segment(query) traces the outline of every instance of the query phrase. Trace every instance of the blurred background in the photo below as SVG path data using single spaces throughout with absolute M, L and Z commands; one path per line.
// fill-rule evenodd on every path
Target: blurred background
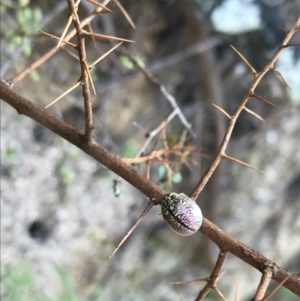
M 194 300 L 204 283 L 171 286 L 170 282 L 205 277 L 210 274 L 219 252 L 218 248 L 201 234 L 183 238 L 172 232 L 160 215 L 160 208 L 153 208 L 127 241 L 110 261 L 108 256 L 142 211 L 148 201 L 141 193 L 84 153 L 25 116 L 20 116 L 6 102 L 1 102 L 1 299 L 9 301 L 80 300 Z M 107 5 L 115 13 L 98 15 L 91 23 L 94 32 L 116 36 L 134 40 L 111 54 L 91 70 L 98 95 L 92 97 L 95 129 L 92 134 L 99 143 L 120 157 L 134 157 L 143 146 L 148 136 L 172 111 L 172 107 L 156 87 L 134 68 L 126 53 L 140 61 L 174 97 L 192 127 L 193 136 L 188 134 L 188 142 L 202 151 L 190 155 L 196 164 L 179 168 L 172 178 L 166 178 L 167 170 L 158 163 L 151 165 L 151 179 L 169 191 L 190 193 L 213 159 L 226 129 L 226 119 L 211 104 L 216 104 L 232 114 L 252 83 L 252 74 L 230 46 L 236 47 L 258 71 L 263 68 L 285 36 L 283 31 L 291 27 L 300 13 L 299 0 L 254 1 L 220 0 L 166 0 L 138 1 L 120 0 L 136 25 L 136 29 L 132 28 L 114 1 Z M 264 170 L 263 174 L 231 162 L 223 161 L 197 201 L 206 217 L 247 245 L 294 273 L 300 273 L 300 47 L 283 50 L 276 66 L 289 82 L 290 90 L 275 72 L 267 74 L 256 89 L 256 93 L 273 102 L 278 109 L 252 98 L 247 106 L 264 118 L 264 123 L 248 113 L 242 113 L 238 120 L 228 147 L 228 154 Z M 40 29 L 60 37 L 66 23 L 69 11 L 67 1 L 2 0 L 1 5 L 1 79 L 10 79 L 56 45 L 56 41 L 40 33 Z M 80 65 L 65 49 L 57 53 L 13 88 L 22 95 L 43 108 L 80 79 Z M 228 300 L 232 300 L 239 282 L 241 300 L 251 300 L 259 283 L 260 273 L 230 254 L 223 268 L 225 272 L 219 282 L 219 288 Z M 84 130 L 84 112 L 81 88 L 79 87 L 47 110 L 80 130 Z M 88 58 L 91 63 L 117 43 L 86 38 Z M 185 130 L 177 116 L 166 126 L 167 142 L 179 142 Z M 297 296 L 282 287 L 270 300 L 298 300 Z M 87 17 L 96 7 L 83 0 L 79 7 L 80 19 Z M 205 300 L 220 300 L 212 291 Z M 300 43 L 299 32 L 290 43 Z M 144 165 L 135 165 L 136 169 L 144 173 Z

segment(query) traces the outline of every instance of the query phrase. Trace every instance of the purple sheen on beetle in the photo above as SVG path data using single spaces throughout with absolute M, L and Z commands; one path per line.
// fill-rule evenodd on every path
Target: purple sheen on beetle
M 193 234 L 198 231 L 201 226 L 203 218 L 201 210 L 197 203 L 183 193 L 178 194 L 173 192 L 165 195 L 162 200 L 162 205 L 161 203 L 162 210 L 162 214 L 164 218 L 168 223 L 173 230 L 178 234 L 184 236 L 188 236 Z

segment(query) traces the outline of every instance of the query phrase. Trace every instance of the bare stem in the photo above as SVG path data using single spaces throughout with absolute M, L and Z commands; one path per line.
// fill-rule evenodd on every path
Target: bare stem
M 220 271 L 225 261 L 227 253 L 227 251 L 221 250 L 220 249 L 219 255 L 211 275 L 209 276 L 207 280 L 207 284 L 205 286 L 199 293 L 195 301 L 198 301 L 203 300 L 203 299 L 208 293 L 211 289 L 215 289 L 220 275 Z
M 220 147 L 215 158 L 208 169 L 199 182 L 193 191 L 190 195 L 191 198 L 195 200 L 199 195 L 215 171 L 225 154 L 225 152 L 237 119 L 247 103 L 249 98 L 253 96 L 256 88 L 259 83 L 266 73 L 273 69 L 275 63 L 279 56 L 281 52 L 286 46 L 291 38 L 300 27 L 300 16 L 291 29 L 287 31 L 286 36 L 281 44 L 273 56 L 266 65 L 261 71 L 257 73 L 252 70 L 254 77 L 251 86 L 248 91 L 243 98 L 241 102 L 235 112 L 231 117 L 228 123 L 227 129 Z
M 25 77 L 32 71 L 39 67 L 41 65 L 51 57 L 62 48 L 66 45 L 64 43 L 59 46 L 60 47 L 56 46 L 48 51 L 44 55 L 34 62 L 28 67 L 22 71 L 13 78 L 8 81 L 8 82 L 12 88 L 16 83 L 17 83 L 23 79 Z M 81 27 L 83 27 L 91 22 L 103 9 L 102 7 L 98 7 L 91 15 L 84 19 L 81 23 Z M 64 39 L 64 41 L 68 41 L 76 34 L 76 30 L 74 28 Z M 105 0 L 102 4 L 105 6 L 111 1 L 109 0 Z

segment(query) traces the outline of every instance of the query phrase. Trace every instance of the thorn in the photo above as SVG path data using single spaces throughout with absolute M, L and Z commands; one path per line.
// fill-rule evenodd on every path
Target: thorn
M 246 64 L 251 70 L 253 74 L 257 74 L 257 72 L 243 55 L 233 46 L 231 44 L 230 46 L 240 57 Z
M 89 2 L 101 8 L 110 13 L 112 13 L 114 12 L 105 6 L 93 0 L 86 0 Z
M 278 107 L 271 102 L 260 96 L 255 94 L 251 94 L 250 97 L 253 97 L 258 99 L 278 109 L 279 109 Z
M 100 38 L 115 40 L 120 41 L 126 42 L 130 42 L 135 43 L 135 41 L 121 38 L 113 36 L 100 34 L 96 33 L 92 33 L 85 31 L 83 33 L 88 36 L 92 36 Z
M 282 46 L 283 48 L 294 47 L 299 47 L 300 45 L 299 43 L 295 43 L 291 44 L 287 44 Z
M 124 42 L 122 42 L 118 44 L 112 48 L 104 54 L 98 59 L 89 66 L 89 68 L 93 67 L 95 65 L 104 58 L 108 55 L 114 50 L 122 44 Z
M 112 257 L 118 250 L 131 234 L 135 229 L 141 221 L 143 217 L 147 214 L 154 205 L 154 203 L 150 201 L 147 205 L 146 207 L 140 216 L 135 223 L 129 230 L 123 238 L 115 249 L 111 254 L 109 257 L 110 260 Z
M 71 56 L 78 61 L 80 61 L 79 57 L 75 54 L 68 50 L 69 49 L 64 48 L 63 50 L 69 54 Z
M 285 279 L 282 280 L 284 281 L 282 281 L 272 290 L 266 295 L 264 297 L 261 301 L 265 301 L 277 291 L 290 277 L 292 275 L 288 275 Z
M 122 12 L 129 23 L 135 30 L 136 28 L 136 27 L 134 23 L 131 18 L 122 5 L 118 0 L 114 0 L 114 1 L 117 5 L 121 11 Z
M 223 301 L 227 301 L 227 300 L 219 289 L 218 287 L 214 287 L 215 292 L 216 292 Z
M 71 24 L 72 20 L 72 16 L 70 15 L 68 18 L 67 24 L 66 25 L 60 38 L 58 43 L 56 47 L 58 47 L 56 48 L 60 47 L 61 44 Z
M 92 28 L 91 23 L 88 23 L 87 27 L 88 25 L 88 30 L 93 33 L 94 32 Z M 93 45 L 94 43 L 94 48 L 97 49 L 97 46 L 95 37 L 92 37 Z
M 39 31 L 42 33 L 46 35 L 51 37 L 52 38 L 59 40 L 60 40 L 60 38 L 48 33 L 44 31 Z M 73 47 L 76 48 L 76 44 L 71 43 L 71 42 L 63 40 L 62 42 L 64 42 L 64 43 Z
M 287 34 L 287 30 L 281 27 L 278 28 L 286 33 L 284 34 Z
M 57 98 L 45 107 L 45 109 L 49 108 L 51 106 L 63 97 L 74 89 L 82 83 L 80 81 L 78 82 L 73 86 Z
M 199 282 L 207 282 L 208 278 L 209 277 L 205 277 L 205 278 L 194 279 L 190 280 L 182 281 L 171 282 L 170 284 L 174 285 L 187 284 Z
M 239 301 L 239 288 L 240 284 L 239 286 L 239 280 L 236 281 L 235 297 L 234 301 Z
M 230 120 L 231 120 L 231 117 L 225 110 L 218 106 L 213 103 L 211 104 L 218 109 L 220 111 Z
M 281 73 L 280 71 L 275 68 L 273 68 L 273 72 L 274 70 L 284 82 L 288 87 L 290 90 L 291 88 L 291 87 L 286 79 Z
M 90 72 L 89 67 L 85 59 L 83 62 L 85 66 L 86 71 L 88 75 L 89 80 L 90 80 L 93 91 L 96 96 L 96 92 L 92 77 Z
M 244 110 L 251 114 L 262 121 L 265 122 L 265 120 L 257 114 L 251 110 L 244 106 Z
M 235 158 L 227 155 L 225 154 L 224 153 L 223 158 L 225 158 L 234 162 L 238 163 L 242 165 L 250 168 L 260 172 L 263 173 L 263 171 L 249 164 Z

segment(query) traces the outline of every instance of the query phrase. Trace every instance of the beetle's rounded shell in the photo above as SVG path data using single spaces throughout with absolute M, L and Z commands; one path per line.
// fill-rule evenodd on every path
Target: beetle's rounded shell
M 202 223 L 203 218 L 201 210 L 195 201 L 194 201 L 183 193 L 178 194 L 173 192 L 165 195 L 162 200 L 161 208 L 162 210 L 162 214 L 164 218 L 175 232 L 180 235 L 185 236 L 191 235 L 198 231 Z

